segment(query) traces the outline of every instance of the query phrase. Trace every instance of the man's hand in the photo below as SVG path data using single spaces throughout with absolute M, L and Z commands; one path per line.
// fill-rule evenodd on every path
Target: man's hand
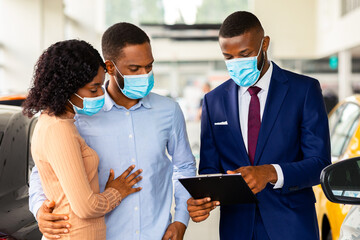
M 228 175 L 229 174 L 241 173 L 242 176 L 254 194 L 258 193 L 264 189 L 269 182 L 274 183 L 276 183 L 277 179 L 277 174 L 275 168 L 271 165 L 262 165 L 260 166 L 248 166 L 239 168 L 233 171 L 227 171 Z
M 183 240 L 184 235 L 186 228 L 186 227 L 183 223 L 179 222 L 174 222 L 169 225 L 162 239 L 163 240 L 170 240 L 168 239 L 175 240 Z
M 55 202 L 53 201 L 45 200 L 37 213 L 37 218 L 39 229 L 42 233 L 46 239 L 59 239 L 60 237 L 61 236 L 57 234 L 62 234 L 67 233 L 69 232 L 70 224 L 66 222 L 62 221 L 63 220 L 68 220 L 68 216 L 67 215 L 57 214 L 53 214 L 52 212 L 55 206 Z
M 190 198 L 187 202 L 188 206 L 188 211 L 191 218 L 194 222 L 200 222 L 206 220 L 209 216 L 211 211 L 221 204 L 217 201 L 211 201 L 211 199 L 209 198 L 197 199 L 196 201 L 194 198 Z

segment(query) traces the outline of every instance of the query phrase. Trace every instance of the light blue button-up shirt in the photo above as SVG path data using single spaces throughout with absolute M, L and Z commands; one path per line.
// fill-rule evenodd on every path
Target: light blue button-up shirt
M 99 176 L 100 191 L 104 190 L 109 174 L 110 168 L 114 169 L 116 177 L 120 175 L 132 164 L 136 165 L 136 169 L 143 168 L 143 180 L 136 185 L 143 188 L 140 192 L 132 194 L 123 200 L 119 206 L 105 216 L 107 231 L 107 239 L 147 240 L 161 239 L 172 219 L 170 212 L 174 188 L 175 202 L 176 206 L 174 220 L 187 225 L 189 220 L 186 201 L 190 196 L 177 179 L 183 176 L 191 176 L 196 174 L 195 161 L 189 145 L 184 118 L 179 105 L 171 99 L 152 93 L 142 99 L 130 109 L 117 105 L 106 92 L 105 97 L 105 105 L 99 113 L 90 117 L 85 115 L 75 115 L 75 123 L 81 135 L 90 147 L 98 153 L 100 160 L 98 172 Z M 29 195 L 30 209 L 35 216 L 42 203 L 46 198 L 43 193 L 37 169 L 35 167 L 30 179 L 30 190 Z

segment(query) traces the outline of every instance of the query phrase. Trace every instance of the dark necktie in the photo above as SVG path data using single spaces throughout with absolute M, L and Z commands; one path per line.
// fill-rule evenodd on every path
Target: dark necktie
M 248 88 L 248 90 L 249 94 L 250 92 L 251 98 L 249 107 L 248 122 L 248 153 L 251 164 L 252 165 L 254 165 L 254 160 L 256 149 L 257 142 L 261 124 L 260 115 L 260 104 L 259 99 L 257 95 L 261 89 L 262 88 L 256 87 L 252 87 Z

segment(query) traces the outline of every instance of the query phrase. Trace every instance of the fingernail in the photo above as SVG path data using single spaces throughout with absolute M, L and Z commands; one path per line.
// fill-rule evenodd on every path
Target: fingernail
M 68 220 L 68 217 L 66 216 L 65 215 L 64 220 Z
M 144 170 L 140 169 L 140 173 L 141 172 Z
M 211 198 L 208 198 L 205 200 L 210 201 L 211 201 Z
M 220 202 L 216 202 L 216 205 L 219 206 L 220 204 Z
M 70 225 L 66 225 L 67 228 L 70 228 Z
M 56 238 L 60 239 L 59 238 L 61 237 L 57 235 Z
M 68 233 L 68 230 L 66 229 L 65 228 L 64 233 Z

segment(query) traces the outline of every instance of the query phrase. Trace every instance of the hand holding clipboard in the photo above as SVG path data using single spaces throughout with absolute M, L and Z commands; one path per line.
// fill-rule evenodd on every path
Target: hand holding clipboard
M 257 199 L 244 180 L 241 174 L 212 174 L 208 175 L 201 175 L 193 177 L 189 177 L 178 179 L 181 183 L 187 190 L 194 199 L 201 199 L 206 197 L 210 197 L 212 201 L 219 201 L 221 205 L 239 204 L 250 203 L 257 203 Z

